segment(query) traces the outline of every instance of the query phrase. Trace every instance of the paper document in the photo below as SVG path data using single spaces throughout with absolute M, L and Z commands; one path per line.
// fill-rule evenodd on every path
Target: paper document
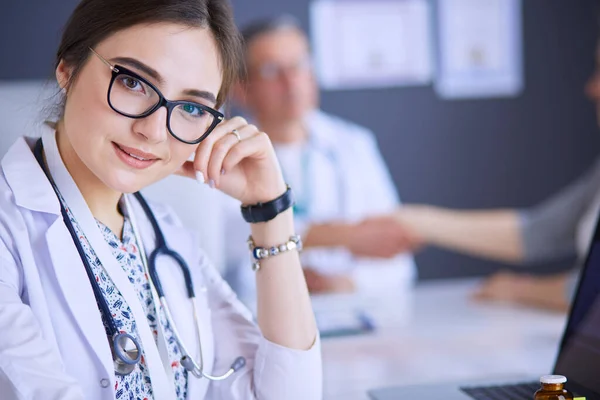
M 522 5 L 520 0 L 439 0 L 438 7 L 439 68 L 436 81 L 436 89 L 442 98 L 460 98 L 513 96 L 519 93 L 523 88 L 522 55 Z
M 323 89 L 350 89 L 421 84 L 429 83 L 432 78 L 432 51 L 430 21 L 430 7 L 427 0 L 384 1 L 380 0 L 339 2 L 330 0 L 322 0 L 310 3 L 311 38 L 314 50 L 316 72 Z

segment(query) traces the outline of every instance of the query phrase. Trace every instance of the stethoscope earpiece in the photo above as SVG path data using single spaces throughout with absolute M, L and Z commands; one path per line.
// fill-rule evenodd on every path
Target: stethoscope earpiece
M 245 358 L 240 356 L 241 357 L 236 358 L 236 359 L 233 364 L 232 363 L 231 369 L 235 372 L 244 367 L 246 363 L 246 362 Z
M 118 375 L 127 375 L 131 373 L 141 358 L 141 349 L 139 343 L 134 337 L 127 333 L 119 333 L 114 336 L 111 344 L 111 348 L 113 353 L 113 357 L 115 372 Z

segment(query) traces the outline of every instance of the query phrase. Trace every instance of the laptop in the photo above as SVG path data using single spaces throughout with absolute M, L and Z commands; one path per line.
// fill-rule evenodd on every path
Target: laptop
M 579 397 L 584 397 L 588 400 L 600 400 L 600 220 L 598 220 L 590 247 L 581 273 L 577 290 L 563 335 L 553 373 L 566 376 L 568 380 L 565 387 Z M 522 382 L 496 382 L 491 385 L 469 383 L 444 385 L 409 386 L 386 388 L 369 391 L 370 399 L 377 400 L 416 399 L 473 400 L 532 400 L 536 390 L 540 388 L 539 376 L 528 381 Z

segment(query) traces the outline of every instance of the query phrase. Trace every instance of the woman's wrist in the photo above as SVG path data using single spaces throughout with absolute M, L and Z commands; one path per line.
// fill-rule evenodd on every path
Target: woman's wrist
M 286 190 L 280 195 L 266 202 L 260 202 L 250 205 L 242 205 L 240 210 L 245 221 L 252 224 L 257 223 L 262 223 L 267 222 L 273 219 L 281 213 L 293 207 L 294 203 L 294 199 L 292 191 L 290 187 L 286 185 Z
M 292 207 L 281 213 L 271 220 L 266 222 L 250 224 L 252 237 L 256 245 L 262 247 L 268 247 L 287 241 L 291 236 L 295 234 Z
M 260 203 L 265 203 L 273 200 L 282 195 L 286 191 L 288 187 L 283 178 L 277 180 L 277 183 L 273 184 L 272 186 L 260 191 L 260 194 L 257 194 L 252 200 L 248 200 L 242 201 L 242 205 L 246 206 L 253 205 Z

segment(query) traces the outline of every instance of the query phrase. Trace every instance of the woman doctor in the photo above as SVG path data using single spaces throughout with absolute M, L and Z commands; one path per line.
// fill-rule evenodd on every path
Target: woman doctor
M 228 3 L 222 0 L 82 0 L 67 23 L 57 55 L 56 77 L 65 99 L 57 122 L 39 139 L 20 138 L 2 160 L 0 180 L 0 391 L 2 399 L 321 399 L 321 365 L 319 341 L 297 251 L 302 241 L 295 235 L 289 194 L 267 135 L 240 118 L 224 120 L 218 111 L 239 68 L 240 42 Z M 257 261 L 258 308 L 257 327 L 243 307 L 168 209 L 155 204 L 146 209 L 144 200 L 131 194 L 174 172 L 205 182 L 253 208 L 248 214 Z M 156 246 L 167 247 L 173 253 L 155 255 Z M 195 301 L 189 301 L 190 289 L 195 290 Z

